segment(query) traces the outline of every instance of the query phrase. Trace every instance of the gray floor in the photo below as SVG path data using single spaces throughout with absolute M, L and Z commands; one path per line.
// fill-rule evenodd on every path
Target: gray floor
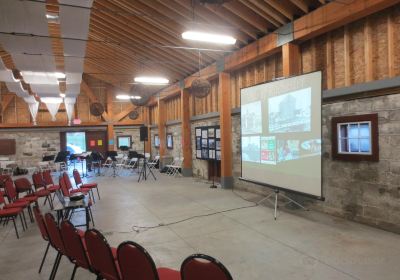
M 93 211 L 97 228 L 105 234 L 111 245 L 116 246 L 124 240 L 133 240 L 143 245 L 151 254 L 158 266 L 165 266 L 178 269 L 185 257 L 193 253 L 199 252 L 211 255 L 223 262 L 232 274 L 234 279 L 283 279 L 399 279 L 400 271 L 400 236 L 376 229 L 313 212 L 281 212 L 278 220 L 274 222 L 272 208 L 259 206 L 192 219 L 178 224 L 135 232 L 131 232 L 133 225 L 150 226 L 177 221 L 196 215 L 209 214 L 226 209 L 252 205 L 228 190 L 209 189 L 208 184 L 189 178 L 169 178 L 164 175 L 157 174 L 158 180 L 136 183 L 136 176 L 115 178 L 105 177 L 92 178 L 100 183 L 102 199 L 95 204 Z M 29 231 L 21 233 L 21 239 L 17 240 L 11 225 L 6 228 L 0 228 L 0 279 L 47 279 L 55 256 L 53 248 L 40 276 L 37 271 L 46 243 L 41 239 L 36 224 L 29 224 Z M 64 258 L 56 279 L 69 279 L 73 268 L 69 261 Z M 75 279 L 96 279 L 93 275 L 79 268 Z M 241 195 L 254 200 L 259 199 L 252 194 L 240 192 Z M 79 214 L 75 219 L 80 219 Z

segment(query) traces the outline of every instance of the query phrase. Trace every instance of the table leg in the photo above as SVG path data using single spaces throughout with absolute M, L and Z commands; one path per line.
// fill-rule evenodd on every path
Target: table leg
M 90 220 L 89 209 L 88 207 L 85 208 L 86 216 L 86 229 L 89 230 L 89 224 Z

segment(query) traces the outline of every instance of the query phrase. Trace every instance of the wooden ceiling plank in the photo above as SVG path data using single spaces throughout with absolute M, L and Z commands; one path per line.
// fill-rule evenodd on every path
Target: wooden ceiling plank
M 290 20 L 292 20 L 294 19 L 294 15 L 286 6 L 282 4 L 280 0 L 266 0 L 264 1 L 272 7 Z
M 223 4 L 223 7 L 235 14 L 245 21 L 247 22 L 260 31 L 264 33 L 268 33 L 268 29 L 271 29 L 275 27 L 275 26 L 255 12 L 244 5 L 240 2 L 236 1 L 230 1 L 232 2 L 227 2 Z
M 200 18 L 203 21 L 207 24 L 211 23 L 215 24 L 217 29 L 225 30 L 228 26 L 230 30 L 232 29 L 231 25 L 223 20 L 219 17 L 212 13 L 211 13 L 205 8 L 201 5 L 197 5 L 195 8 L 194 15 L 195 19 L 193 21 L 198 22 Z M 175 8 L 182 7 L 192 18 L 193 11 L 191 5 L 191 0 L 174 0 L 176 6 L 172 6 Z M 234 35 L 237 39 L 243 43 L 247 44 L 248 40 L 249 40 L 249 36 L 239 29 L 235 28 Z
M 239 17 L 229 11 L 225 9 L 225 10 L 220 7 L 217 7 L 207 4 L 203 6 L 205 7 L 210 11 L 220 17 L 224 19 L 228 22 L 230 23 L 244 32 L 253 39 L 257 39 L 257 31 L 253 26 L 248 23 L 244 21 Z
M 309 8 L 306 2 L 302 0 L 289 0 L 294 4 L 301 10 L 305 13 L 308 13 L 309 12 Z
M 255 7 L 267 14 L 278 22 L 282 25 L 286 24 L 288 22 L 287 18 L 263 1 L 261 0 L 244 0 L 245 2 L 254 4 L 253 5 L 253 7 Z
M 253 11 L 261 16 L 267 20 L 276 27 L 280 27 L 281 25 L 285 23 L 285 22 L 286 21 L 280 22 L 273 17 L 262 9 L 257 6 L 251 2 L 247 0 L 240 0 L 242 4 L 246 6 Z

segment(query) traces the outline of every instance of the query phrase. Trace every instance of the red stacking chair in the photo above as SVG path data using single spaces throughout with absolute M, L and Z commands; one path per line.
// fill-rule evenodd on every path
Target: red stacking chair
M 54 184 L 53 179 L 51 175 L 51 171 L 50 170 L 46 170 L 42 172 L 42 176 L 45 183 L 47 187 L 47 191 L 48 190 L 52 193 L 54 193 L 52 200 L 54 201 L 56 191 L 60 189 L 60 186 Z
M 84 232 L 77 230 L 71 222 L 66 220 L 61 223 L 60 228 L 61 235 L 63 240 L 67 256 L 71 259 L 71 261 L 75 264 L 71 279 L 72 280 L 74 279 L 77 268 L 80 267 L 91 271 L 90 263 L 88 257 L 86 253 L 85 245 L 83 237 L 84 237 Z
M 212 257 L 202 254 L 195 254 L 186 258 L 183 262 L 181 266 L 181 274 L 182 280 L 205 280 L 203 279 L 212 280 L 234 280 L 224 265 Z
M 89 189 L 91 190 L 95 188 L 97 191 L 98 197 L 100 201 L 100 196 L 98 188 L 98 184 L 96 183 L 83 183 L 79 172 L 77 169 L 74 169 L 73 171 L 73 175 L 75 183 L 77 187 L 85 189 Z M 93 197 L 94 199 L 94 194 Z
M 51 213 L 47 213 L 46 215 L 45 213 L 45 222 L 49 240 L 52 247 L 57 251 L 57 255 L 54 263 L 52 271 L 50 275 L 50 280 L 55 278 L 58 269 L 62 256 L 66 256 L 66 252 L 63 241 L 61 236 L 59 227 L 58 227 L 53 215 Z
M 116 257 L 116 249 L 110 247 L 106 239 L 100 232 L 95 229 L 91 229 L 85 232 L 85 238 L 87 251 L 93 272 L 98 276 L 98 280 L 102 278 L 108 280 L 119 280 L 121 279 L 117 262 Z
M 44 181 L 41 173 L 39 172 L 35 172 L 32 176 L 33 185 L 35 189 L 35 190 L 34 194 L 38 197 L 45 197 L 45 200 L 43 205 L 45 205 L 48 200 L 49 202 L 51 210 L 52 208 L 53 210 L 53 205 L 51 195 L 51 193 L 48 189 L 47 191 L 47 186 Z M 29 182 L 30 181 L 26 180 L 27 181 Z
M 135 279 L 158 280 L 181 280 L 179 271 L 174 270 L 167 268 L 157 268 L 153 260 L 147 251 L 137 243 L 131 241 L 127 241 L 122 243 L 118 246 L 117 252 L 118 262 L 122 278 L 123 279 Z
M 5 190 L 10 203 L 12 203 L 16 205 L 19 205 L 16 203 L 22 203 L 20 204 L 22 208 L 27 208 L 32 224 L 34 221 L 31 208 L 30 205 L 33 203 L 37 204 L 38 197 L 34 196 L 30 196 L 21 198 L 18 198 L 18 195 L 14 187 L 13 180 L 12 182 L 11 178 L 5 182 L 4 187 L 5 185 Z M 23 204 L 28 204 L 26 207 L 21 205 Z
M 69 194 L 78 193 L 76 192 L 81 192 L 86 195 L 87 194 L 89 193 L 89 196 L 91 196 L 90 193 L 90 189 L 80 188 L 78 188 L 74 189 L 70 180 L 70 179 L 69 175 L 65 172 L 63 172 L 62 176 L 65 184 L 68 190 Z
M 9 220 L 12 220 L 16 234 L 16 235 L 19 240 L 19 236 L 15 220 L 19 215 L 21 222 L 24 231 L 25 231 L 25 227 L 23 219 L 23 208 L 19 208 L 15 207 L 17 208 L 1 209 L 0 212 L 0 219 L 2 222 L 4 218 L 5 219 L 4 224 L 7 224 Z M 4 196 L 1 193 L 0 196 L 0 204 L 5 204 Z
M 68 187 L 64 180 L 65 178 L 64 176 L 60 176 L 59 179 L 59 185 L 63 196 L 65 197 L 69 197 L 71 194 L 69 191 Z M 89 208 L 89 212 L 90 216 L 93 226 L 95 226 L 93 216 L 91 209 L 92 203 L 92 202 L 90 198 L 88 204 Z M 71 214 L 69 218 L 70 219 L 75 210 L 72 210 Z
M 46 226 L 43 215 L 41 214 L 40 209 L 36 206 L 34 206 L 33 209 L 34 215 L 42 237 L 47 243 L 46 249 L 43 257 L 41 263 L 38 274 L 39 273 L 41 273 L 42 268 L 44 264 L 50 245 L 49 239 L 47 231 Z

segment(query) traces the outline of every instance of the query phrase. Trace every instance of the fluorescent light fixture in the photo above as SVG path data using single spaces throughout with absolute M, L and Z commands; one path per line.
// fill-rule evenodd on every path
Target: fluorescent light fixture
M 60 97 L 43 97 L 41 98 L 40 98 L 43 103 L 54 104 L 62 103 L 62 98 Z
M 60 93 L 60 97 L 63 98 L 65 98 L 66 95 L 64 93 Z
M 197 41 L 213 43 L 219 44 L 232 45 L 236 43 L 236 39 L 234 37 L 227 35 L 210 33 L 195 31 L 187 31 L 182 33 L 182 38 L 184 39 Z
M 116 96 L 116 98 L 122 100 L 136 99 L 140 99 L 143 97 L 139 96 L 132 96 L 125 94 L 120 94 Z
M 54 74 L 57 79 L 65 79 L 66 77 L 67 76 L 63 73 L 59 72 L 55 72 Z
M 116 96 L 117 99 L 124 100 L 129 100 L 131 97 L 129 95 L 125 94 L 120 94 Z
M 56 13 L 55 13 L 50 12 L 46 13 L 46 18 L 48 22 L 53 23 L 59 23 L 59 15 Z
M 22 71 L 20 72 L 22 76 L 28 76 L 45 77 L 54 77 L 58 79 L 65 79 L 66 77 L 65 73 L 57 72 L 40 72 L 26 71 Z
M 169 82 L 169 80 L 165 78 L 161 77 L 146 77 L 142 76 L 140 77 L 136 77 L 135 76 L 134 81 L 138 83 L 148 84 L 161 85 L 168 84 Z

